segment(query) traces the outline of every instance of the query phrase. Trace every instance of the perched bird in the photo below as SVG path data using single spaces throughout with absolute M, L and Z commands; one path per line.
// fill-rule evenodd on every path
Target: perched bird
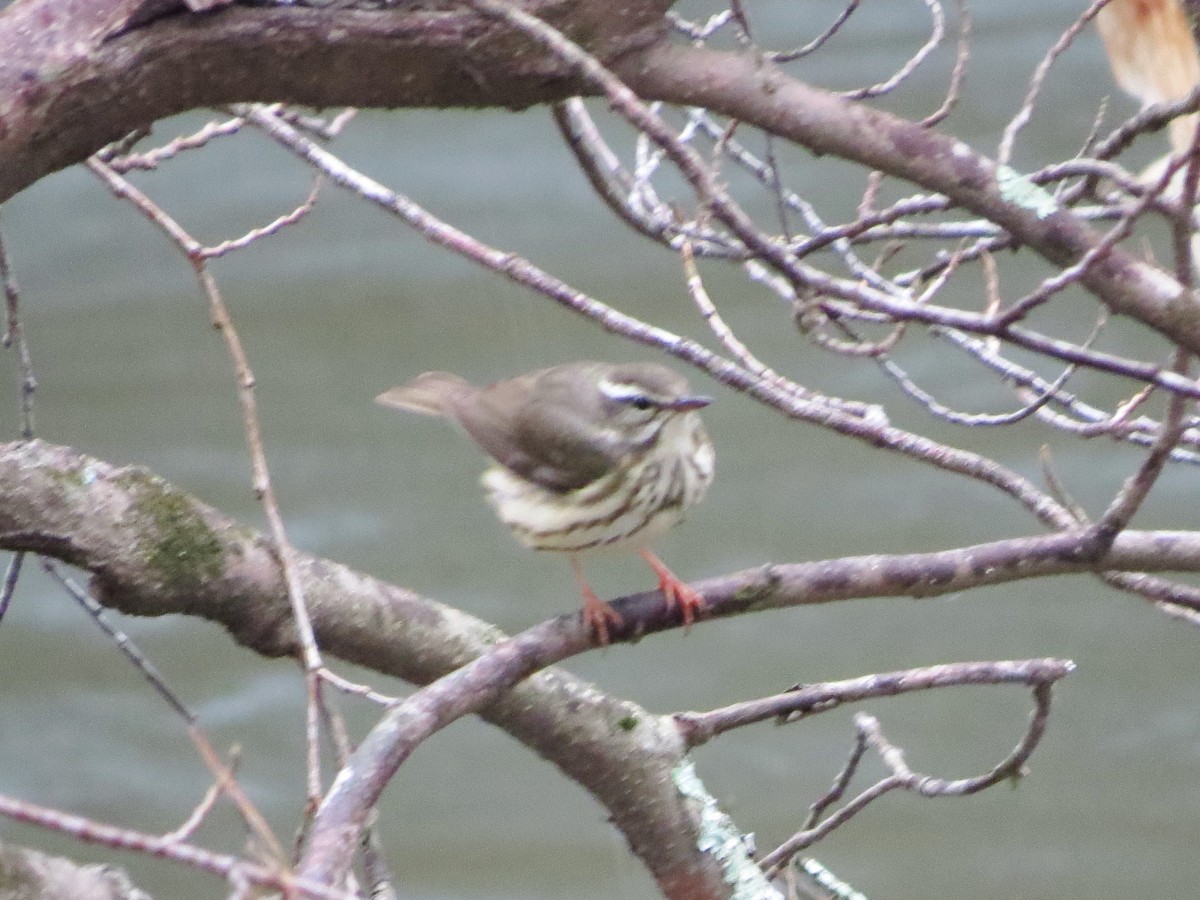
M 480 388 L 451 373 L 428 372 L 375 398 L 381 405 L 454 420 L 495 462 L 481 477 L 491 505 L 519 542 L 532 549 L 566 552 L 585 600 L 582 615 L 602 645 L 609 642 L 609 624 L 620 626 L 622 617 L 594 593 L 585 581 L 578 556 L 599 549 L 637 549 L 656 573 L 666 603 L 679 606 L 684 624 L 691 623 L 704 602 L 698 593 L 681 582 L 647 547 L 681 520 L 687 510 L 701 501 L 714 475 L 714 449 L 697 411 L 711 402 L 709 398 L 689 394 L 686 379 L 660 364 L 575 362 L 536 371 Z

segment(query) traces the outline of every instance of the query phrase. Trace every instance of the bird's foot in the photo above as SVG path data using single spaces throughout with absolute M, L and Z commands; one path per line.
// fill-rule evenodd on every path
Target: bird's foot
M 669 608 L 679 607 L 684 628 L 686 632 L 695 620 L 697 613 L 705 608 L 705 601 L 701 595 L 678 577 L 650 551 L 642 551 L 642 556 L 655 572 L 658 579 L 659 588 Z
M 602 600 L 588 588 L 583 591 L 584 605 L 581 613 L 584 625 L 588 627 L 593 631 L 600 646 L 605 646 L 609 644 L 609 623 L 618 628 L 624 624 L 623 617 L 608 603 Z

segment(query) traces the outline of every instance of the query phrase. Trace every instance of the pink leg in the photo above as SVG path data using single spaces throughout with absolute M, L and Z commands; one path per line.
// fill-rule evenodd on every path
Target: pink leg
M 623 618 L 606 602 L 600 599 L 592 590 L 584 578 L 581 565 L 573 554 L 569 559 L 584 601 L 584 605 L 581 613 L 584 624 L 590 627 L 594 632 L 598 643 L 603 647 L 609 643 L 608 627 L 610 622 L 617 627 L 623 625 Z
M 640 553 L 657 575 L 660 589 L 669 607 L 679 606 L 685 630 L 695 619 L 697 612 L 704 609 L 704 601 L 701 595 L 677 577 L 650 550 L 644 550 Z

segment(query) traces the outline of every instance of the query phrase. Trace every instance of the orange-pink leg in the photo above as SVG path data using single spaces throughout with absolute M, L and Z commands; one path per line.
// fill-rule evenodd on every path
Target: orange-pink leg
M 581 613 L 584 624 L 593 630 L 601 647 L 610 643 L 608 630 L 610 621 L 617 628 L 623 624 L 623 618 L 606 602 L 600 599 L 592 590 L 584 578 L 581 565 L 574 556 L 569 556 L 570 562 L 584 600 L 584 605 Z
M 659 587 L 669 608 L 676 606 L 680 608 L 682 620 L 686 630 L 695 619 L 696 613 L 704 608 L 704 600 L 700 594 L 680 579 L 654 554 L 648 550 L 642 550 L 641 554 L 657 575 Z

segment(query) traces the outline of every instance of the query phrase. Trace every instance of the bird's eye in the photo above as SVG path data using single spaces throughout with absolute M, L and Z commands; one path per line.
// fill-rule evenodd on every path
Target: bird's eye
M 644 411 L 650 409 L 653 405 L 652 401 L 645 395 L 637 395 L 630 400 L 630 404 L 636 409 Z

